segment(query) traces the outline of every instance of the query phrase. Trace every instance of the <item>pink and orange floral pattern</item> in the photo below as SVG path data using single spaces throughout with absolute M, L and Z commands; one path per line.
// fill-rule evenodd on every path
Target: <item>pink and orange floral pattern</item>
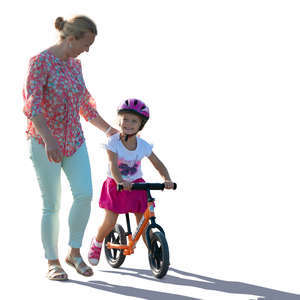
M 55 137 L 64 156 L 72 156 L 84 141 L 83 131 L 80 122 L 80 114 L 88 121 L 98 116 L 95 100 L 92 98 L 85 85 L 82 73 L 81 64 L 78 59 L 70 58 L 66 61 L 61 60 L 53 55 L 47 49 L 39 54 L 30 59 L 28 74 L 26 78 L 25 86 L 23 90 L 24 108 L 23 110 L 28 119 L 27 130 L 27 138 L 32 137 L 38 140 L 39 143 L 44 144 L 42 138 L 35 129 L 31 118 L 39 114 L 43 115 L 52 134 Z

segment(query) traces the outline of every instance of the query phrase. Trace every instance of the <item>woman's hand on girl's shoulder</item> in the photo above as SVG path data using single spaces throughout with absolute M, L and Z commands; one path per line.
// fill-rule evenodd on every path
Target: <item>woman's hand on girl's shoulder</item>
M 112 135 L 116 134 L 120 132 L 114 128 L 111 128 L 106 135 L 108 136 L 106 137 L 114 136 Z

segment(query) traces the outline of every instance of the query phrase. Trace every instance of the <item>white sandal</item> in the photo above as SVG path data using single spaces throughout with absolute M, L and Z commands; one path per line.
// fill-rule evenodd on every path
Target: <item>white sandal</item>
M 49 280 L 61 281 L 65 281 L 68 280 L 68 276 L 67 274 L 60 265 L 54 264 L 48 266 L 48 271 L 46 275 Z

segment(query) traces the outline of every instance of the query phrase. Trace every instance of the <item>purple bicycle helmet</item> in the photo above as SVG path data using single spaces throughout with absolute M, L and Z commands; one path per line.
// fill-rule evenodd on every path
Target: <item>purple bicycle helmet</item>
M 127 99 L 119 105 L 118 110 L 118 114 L 122 113 L 123 112 L 133 113 L 141 117 L 142 118 L 142 122 L 140 130 L 142 129 L 148 120 L 150 116 L 149 109 L 146 105 L 145 103 L 140 100 L 136 99 Z

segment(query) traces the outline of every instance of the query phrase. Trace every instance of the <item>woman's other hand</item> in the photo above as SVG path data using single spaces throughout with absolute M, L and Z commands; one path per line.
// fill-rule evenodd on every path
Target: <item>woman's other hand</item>
M 61 151 L 59 148 L 57 141 L 52 137 L 48 139 L 45 144 L 45 150 L 49 161 L 52 162 L 58 163 L 62 161 L 63 156 Z

